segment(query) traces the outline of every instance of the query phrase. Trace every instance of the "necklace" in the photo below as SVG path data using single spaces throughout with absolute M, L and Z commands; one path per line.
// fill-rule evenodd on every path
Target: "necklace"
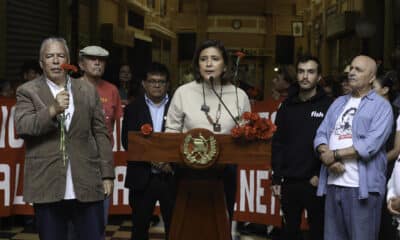
M 201 109 L 205 114 L 208 121 L 213 127 L 213 131 L 216 132 L 221 132 L 221 125 L 219 122 L 219 121 L 221 117 L 221 104 L 219 101 L 218 105 L 215 118 L 215 122 L 212 118 L 209 113 L 209 108 L 207 104 L 205 102 L 204 85 L 203 86 L 203 97 L 204 103 L 201 108 Z M 223 92 L 222 83 L 221 85 L 219 97 L 222 98 L 222 90 Z

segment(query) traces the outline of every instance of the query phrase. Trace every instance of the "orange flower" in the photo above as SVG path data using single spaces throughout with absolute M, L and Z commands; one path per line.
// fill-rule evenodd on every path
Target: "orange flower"
M 242 127 L 237 126 L 235 127 L 231 130 L 232 137 L 237 138 L 241 137 L 243 133 L 243 131 Z
M 149 124 L 143 124 L 141 127 L 141 133 L 146 136 L 150 135 L 152 133 L 153 129 L 151 125 Z
M 272 131 L 273 134 L 275 132 L 277 128 L 275 124 L 273 123 L 272 122 L 270 119 L 265 119 L 266 124 L 269 126 L 269 129 L 267 130 Z
M 268 124 L 263 120 L 265 119 L 259 118 L 258 120 L 254 121 L 254 124 L 253 124 L 255 128 L 260 130 L 263 131 L 267 129 L 268 129 Z
M 245 112 L 242 114 L 242 118 L 245 120 L 250 121 L 251 119 L 251 112 Z
M 257 130 L 254 128 L 248 125 L 247 124 L 244 128 L 244 135 L 247 141 L 248 140 L 253 140 L 255 139 L 257 134 Z
M 73 72 L 74 73 L 78 72 L 78 68 L 76 66 L 69 64 L 64 64 L 66 63 L 62 64 L 61 63 L 61 68 L 69 73 Z
M 258 113 L 251 113 L 251 117 L 250 117 L 252 121 L 256 122 L 257 121 L 261 118 L 260 117 Z

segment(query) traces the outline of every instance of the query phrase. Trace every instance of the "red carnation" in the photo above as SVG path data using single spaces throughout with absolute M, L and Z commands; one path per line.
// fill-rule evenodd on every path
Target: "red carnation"
M 245 120 L 250 121 L 251 119 L 251 112 L 245 112 L 242 114 L 242 118 Z
M 78 68 L 76 66 L 69 64 L 64 64 L 66 63 L 62 64 L 61 63 L 61 68 L 69 73 L 74 73 L 78 72 Z
M 241 51 L 238 51 L 233 54 L 238 57 L 240 59 L 246 56 L 246 54 L 245 53 Z
M 237 138 L 241 137 L 243 133 L 243 131 L 242 127 L 237 126 L 235 127 L 231 130 L 232 137 Z
M 151 125 L 149 124 L 143 124 L 141 127 L 141 133 L 146 136 L 150 135 L 152 133 L 153 129 Z
M 271 131 L 272 133 L 276 131 L 277 128 L 275 124 L 269 119 L 265 119 L 265 121 L 269 127 L 268 131 Z
M 267 129 L 268 129 L 268 125 L 267 124 L 263 119 L 259 118 L 259 119 L 255 121 L 253 125 L 254 125 L 255 128 L 260 130 L 263 131 Z
M 257 113 L 251 113 L 251 120 L 255 122 L 259 120 L 260 118 L 259 114 Z
M 257 134 L 257 130 L 254 128 L 250 126 L 245 126 L 244 135 L 247 141 L 248 140 L 253 140 L 255 139 Z

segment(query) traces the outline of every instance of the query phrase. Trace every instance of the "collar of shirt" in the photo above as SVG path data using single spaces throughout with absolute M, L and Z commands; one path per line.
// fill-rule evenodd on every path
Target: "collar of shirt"
M 169 98 L 168 94 L 166 94 L 162 101 L 158 104 L 156 104 L 146 95 L 148 94 L 144 94 L 146 103 L 149 107 L 150 108 L 159 108 L 164 107 L 167 103 L 169 99 Z
M 47 78 L 46 77 L 46 82 L 49 87 L 51 91 L 54 96 L 55 97 L 60 91 L 64 90 L 64 86 L 62 87 L 61 87 L 52 81 Z M 67 87 L 68 91 L 71 91 L 71 80 L 69 76 L 68 77 Z
M 161 132 L 162 130 L 163 123 L 164 119 L 164 115 L 165 107 L 168 101 L 168 95 L 166 95 L 162 101 L 158 104 L 156 104 L 150 99 L 145 95 L 145 100 L 150 112 L 151 117 L 152 121 L 152 124 L 154 132 Z

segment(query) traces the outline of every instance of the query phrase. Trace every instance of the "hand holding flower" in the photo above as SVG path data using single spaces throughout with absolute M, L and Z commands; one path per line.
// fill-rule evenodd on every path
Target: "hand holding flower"
M 55 109 L 57 113 L 57 114 L 62 113 L 68 108 L 69 104 L 69 93 L 66 91 L 64 90 L 60 92 L 56 95 L 55 101 L 56 99 Z

